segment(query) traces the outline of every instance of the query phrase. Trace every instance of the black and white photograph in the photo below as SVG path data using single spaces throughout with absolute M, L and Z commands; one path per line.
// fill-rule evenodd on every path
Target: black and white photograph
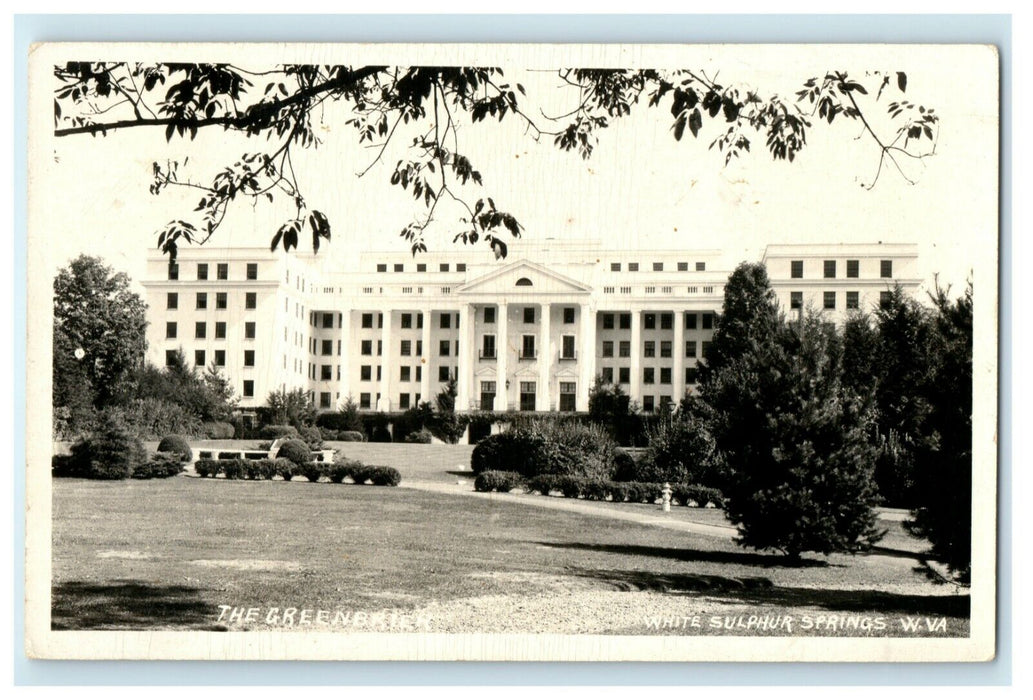
M 665 661 L 985 661 L 995 657 L 998 352 L 999 56 L 985 45 L 74 44 L 37 44 L 30 55 L 29 108 L 26 653 L 37 659 L 319 659 Z

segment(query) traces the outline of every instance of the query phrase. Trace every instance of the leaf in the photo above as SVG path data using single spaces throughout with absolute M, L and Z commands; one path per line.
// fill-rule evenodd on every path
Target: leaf
M 906 92 L 907 80 L 907 75 L 903 72 L 896 72 L 897 79 L 897 83 L 898 89 L 902 92 Z
M 702 125 L 702 118 L 698 108 L 693 110 L 689 118 L 689 127 L 694 137 L 697 137 L 699 131 Z
M 680 141 L 683 135 L 684 131 L 687 121 L 684 115 L 677 119 L 674 129 L 674 136 L 676 140 Z

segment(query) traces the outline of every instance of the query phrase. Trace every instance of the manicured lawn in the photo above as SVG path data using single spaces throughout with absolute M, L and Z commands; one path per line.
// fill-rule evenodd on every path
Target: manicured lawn
M 529 507 L 522 504 L 400 488 L 324 484 L 207 480 L 182 476 L 163 481 L 98 482 L 54 480 L 53 627 L 60 628 L 152 629 L 297 628 L 267 617 L 270 608 L 318 610 L 372 613 L 386 609 L 408 613 L 436 632 L 508 631 L 661 634 L 743 634 L 742 630 L 707 627 L 713 619 L 741 615 L 792 615 L 795 632 L 815 633 L 799 627 L 804 615 L 829 626 L 829 615 L 887 620 L 887 634 L 900 633 L 900 616 L 946 616 L 946 630 L 936 636 L 968 634 L 968 595 L 928 582 L 915 559 L 902 553 L 816 558 L 798 567 L 786 567 L 780 557 L 742 550 L 726 539 L 677 532 L 587 515 Z M 219 619 L 220 605 L 260 609 L 260 619 L 248 624 Z M 701 616 L 703 628 L 654 626 L 652 620 Z M 839 623 L 822 633 L 864 635 L 863 629 L 839 629 Z M 360 629 L 354 625 L 333 623 L 328 629 L 344 632 Z

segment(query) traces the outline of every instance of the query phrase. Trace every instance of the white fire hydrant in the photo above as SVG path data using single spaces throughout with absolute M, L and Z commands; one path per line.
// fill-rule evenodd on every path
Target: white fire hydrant
M 661 508 L 663 512 L 670 512 L 672 491 L 670 484 L 665 482 L 661 494 Z

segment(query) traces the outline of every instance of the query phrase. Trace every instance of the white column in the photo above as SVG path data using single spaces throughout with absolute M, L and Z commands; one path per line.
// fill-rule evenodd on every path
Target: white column
M 538 411 L 550 411 L 550 386 L 552 357 L 551 346 L 551 304 L 540 304 L 541 318 L 540 323 L 541 347 L 537 359 L 539 376 L 538 399 Z
M 340 353 L 337 358 L 340 369 L 340 380 L 337 385 L 340 393 L 340 399 L 338 403 L 342 405 L 350 395 L 351 391 L 350 383 L 351 331 L 351 311 L 342 311 L 339 333 Z
M 497 373 L 494 411 L 508 411 L 508 391 L 506 385 L 508 374 L 508 358 L 509 354 L 508 331 L 508 306 L 503 303 L 499 303 L 496 314 L 496 324 L 497 328 L 496 339 Z
M 579 377 L 576 407 L 578 411 L 587 411 L 590 391 L 595 377 L 596 349 L 596 314 L 587 302 L 581 305 L 579 309 L 581 328 L 578 359 Z
M 641 333 L 641 313 L 636 310 L 632 311 L 631 330 L 631 347 L 630 382 L 629 393 L 633 401 L 641 401 L 641 393 L 642 375 L 641 359 L 643 351 Z
M 456 410 L 465 412 L 470 409 L 471 386 L 473 381 L 475 334 L 475 307 L 471 304 L 467 304 L 460 312 L 459 331 L 459 342 L 458 373 Z
M 672 400 L 677 408 L 685 392 L 685 378 L 684 373 L 685 343 L 684 336 L 685 320 L 683 311 L 674 311 L 674 336 L 672 352 L 673 362 L 672 377 L 673 389 Z
M 430 308 L 426 308 L 421 311 L 423 320 L 421 332 L 421 354 L 419 359 L 421 370 L 420 392 L 421 396 L 420 401 L 433 402 L 431 395 L 431 363 L 429 358 L 432 357 L 431 352 L 431 331 L 432 327 L 431 320 L 432 312 Z
M 381 377 L 379 385 L 380 399 L 377 403 L 377 410 L 386 412 L 391 410 L 391 374 L 397 367 L 391 360 L 392 355 L 391 338 L 392 311 L 384 309 L 383 313 L 383 323 L 381 331 L 381 339 L 382 351 L 379 360 L 381 368 Z

